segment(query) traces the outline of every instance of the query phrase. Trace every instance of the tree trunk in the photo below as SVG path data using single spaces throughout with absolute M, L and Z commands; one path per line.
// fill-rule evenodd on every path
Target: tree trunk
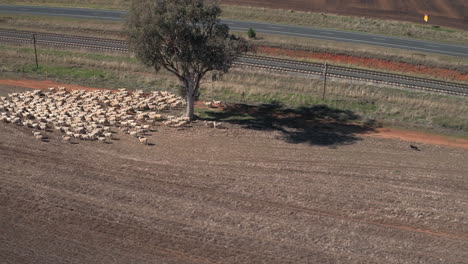
M 186 117 L 189 117 L 189 119 L 191 122 L 194 118 L 194 83 L 192 79 L 188 79 L 186 83 L 186 87 L 187 95 L 186 93 L 187 99 L 186 97 L 187 102 Z
M 186 116 L 190 118 L 189 119 L 191 122 L 194 118 L 194 100 L 193 95 L 188 95 L 187 98 L 187 105 Z

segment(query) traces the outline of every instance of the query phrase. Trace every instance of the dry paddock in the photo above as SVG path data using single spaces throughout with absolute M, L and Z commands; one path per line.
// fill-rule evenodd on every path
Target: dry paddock
M 301 11 L 332 13 L 343 15 L 359 16 L 379 18 L 423 23 L 423 14 L 430 14 L 430 25 L 440 25 L 453 27 L 466 30 L 467 26 L 466 13 L 466 0 L 416 0 L 406 1 L 384 0 L 291 0 L 287 1 L 279 0 L 221 0 L 222 3 L 229 4 L 253 6 L 271 8 L 289 9 Z
M 213 263 L 465 263 L 468 256 L 468 150 L 420 144 L 421 152 L 410 150 L 408 142 L 364 137 L 345 145 L 321 146 L 307 143 L 293 144 L 284 140 L 280 132 L 258 131 L 233 126 L 228 130 L 210 129 L 198 124 L 183 130 L 160 127 L 150 137 L 151 146 L 140 145 L 126 135 L 118 134 L 111 145 L 94 142 L 63 144 L 56 133 L 49 133 L 50 142 L 40 142 L 33 139 L 30 129 L 0 122 L 0 263 Z

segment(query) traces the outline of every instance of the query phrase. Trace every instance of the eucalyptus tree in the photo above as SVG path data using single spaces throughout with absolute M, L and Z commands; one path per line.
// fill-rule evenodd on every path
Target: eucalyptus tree
M 202 80 L 209 71 L 216 74 L 228 72 L 233 63 L 239 56 L 248 51 L 250 47 L 246 40 L 229 33 L 229 27 L 218 19 L 222 11 L 219 5 L 215 2 L 200 0 L 133 0 L 128 15 L 126 25 L 129 46 L 139 60 L 146 65 L 154 68 L 157 72 L 163 68 L 177 77 L 182 87 L 182 95 L 186 98 L 187 104 L 186 116 L 192 120 L 194 116 L 194 98 L 199 94 L 200 84 Z

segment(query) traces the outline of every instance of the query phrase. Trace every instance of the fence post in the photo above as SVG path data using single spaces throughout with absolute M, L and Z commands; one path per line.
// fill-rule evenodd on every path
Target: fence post
M 36 45 L 36 39 L 35 34 L 32 34 L 34 47 L 35 55 L 36 69 L 40 68 L 39 67 L 38 62 L 37 52 Z
M 324 81 L 323 92 L 322 101 L 326 100 L 325 99 L 326 87 L 327 70 L 328 66 L 327 63 L 325 63 L 324 68 L 323 75 Z

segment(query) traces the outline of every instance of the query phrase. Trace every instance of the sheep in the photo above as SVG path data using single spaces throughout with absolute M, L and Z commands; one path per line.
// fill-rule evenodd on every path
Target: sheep
M 85 128 L 83 127 L 76 127 L 74 130 L 75 133 L 81 134 L 85 133 Z
M 210 128 L 214 128 L 214 123 L 211 121 L 206 121 L 205 119 L 204 124 L 205 126 Z
M 226 129 L 226 128 L 222 122 L 217 122 L 215 120 L 213 124 L 214 128 L 221 129 Z
M 144 145 L 148 145 L 148 139 L 144 137 L 138 137 L 140 143 Z
M 141 91 L 130 94 L 124 89 L 115 93 L 98 91 L 92 92 L 87 92 L 83 90 L 75 90 L 68 93 L 64 87 L 50 87 L 49 91 L 36 90 L 23 93 L 11 93 L 8 98 L 0 97 L 0 122 L 11 122 L 30 127 L 36 130 L 54 129 L 63 133 L 65 137 L 78 138 L 85 140 L 96 139 L 104 132 L 112 133 L 111 127 L 116 126 L 125 132 L 129 133 L 128 127 L 133 128 L 130 134 L 134 137 L 149 130 L 155 121 L 163 119 L 162 115 L 155 112 L 147 112 L 148 109 L 165 109 L 183 104 L 183 99 L 169 92 L 154 92 L 150 94 L 145 94 Z M 167 123 L 171 126 L 177 126 L 185 124 L 184 119 L 180 118 Z M 96 123 L 105 126 L 101 132 L 89 133 L 98 127 Z M 169 120 L 175 118 L 169 116 Z M 27 120 L 35 120 L 30 122 Z
M 131 131 L 129 132 L 130 136 L 134 137 L 138 137 L 138 133 L 135 131 Z
M 68 136 L 62 136 L 62 141 L 67 143 L 71 143 L 72 137 Z

